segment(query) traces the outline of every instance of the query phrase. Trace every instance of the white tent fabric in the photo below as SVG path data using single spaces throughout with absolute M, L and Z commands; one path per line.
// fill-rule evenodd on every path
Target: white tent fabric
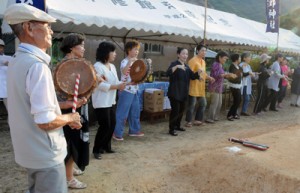
M 209 49 L 208 48 L 205 56 L 207 58 L 215 58 L 217 54 L 217 53 Z
M 117 41 L 121 41 L 125 38 L 135 38 L 146 41 L 155 41 L 167 43 L 184 44 L 195 44 L 200 43 L 203 37 L 204 9 L 203 7 L 174 0 L 139 1 L 129 0 L 125 2 L 120 0 L 104 1 L 68 0 L 61 1 L 53 0 L 47 0 L 49 14 L 57 18 L 59 22 L 53 25 L 55 31 L 71 32 L 74 31 L 100 37 L 110 37 Z M 264 36 L 255 30 L 246 30 L 240 22 L 241 20 L 235 15 L 211 9 L 209 9 L 210 14 L 207 24 L 208 33 L 207 37 L 210 43 L 220 46 L 229 45 L 233 45 L 265 47 L 272 45 L 272 42 L 266 40 Z M 80 6 L 80 12 L 77 11 Z
M 202 41 L 204 33 L 204 7 L 194 5 L 176 0 L 148 0 L 144 1 L 128 0 L 107 0 L 103 1 L 87 0 L 47 0 L 48 13 L 58 19 L 57 22 L 53 24 L 52 28 L 56 32 L 55 37 L 59 37 L 72 32 L 82 33 L 97 39 L 111 39 L 114 41 L 123 42 L 127 39 L 134 38 L 147 43 L 158 42 L 165 45 L 171 44 L 177 46 L 182 45 L 195 45 Z M 211 9 L 207 9 L 207 42 L 209 45 L 221 48 L 226 46 L 232 48 L 261 49 L 264 47 L 276 47 L 277 38 L 277 34 L 265 33 L 265 24 L 241 18 L 233 14 Z M 281 29 L 280 33 L 279 48 L 283 51 L 300 53 L 300 38 L 290 31 Z M 4 26 L 3 33 L 7 32 Z M 8 0 L 0 0 L 5 2 Z
M 281 28 L 280 27 L 279 34 L 279 42 L 278 46 L 279 51 L 295 53 L 300 53 L 300 37 L 293 33 L 292 31 Z M 266 27 L 266 24 L 247 19 L 241 18 L 243 21 L 244 22 L 253 29 L 257 30 L 258 32 L 265 31 Z M 267 33 L 265 32 L 264 34 L 266 38 L 274 42 L 272 46 L 269 46 L 275 49 L 277 46 L 277 33 Z
M 105 1 L 69 0 L 60 1 L 56 0 L 47 0 L 48 10 L 49 14 L 58 19 L 57 23 L 53 24 L 53 29 L 57 32 L 77 32 L 98 37 L 108 37 L 113 39 L 116 41 L 123 41 L 124 38 L 136 38 L 147 41 L 156 41 L 168 43 L 172 43 L 195 44 L 200 42 L 200 35 L 203 30 L 201 27 L 194 25 L 192 21 L 179 12 L 170 2 L 172 1 L 159 0 L 153 1 L 140 1 L 130 0 L 126 1 L 118 0 Z
M 2 19 L 4 15 L 4 13 L 7 7 L 16 2 L 15 0 L 0 0 L 1 1 L 0 12 L 0 18 Z M 3 19 L 1 27 L 3 35 L 4 34 L 11 34 L 12 32 L 12 31 L 8 24 Z
M 7 6 L 7 1 L 9 0 L 0 0 L 0 18 L 4 17 L 3 16 L 3 14 Z
M 250 26 L 246 26 L 241 19 L 241 18 L 234 14 L 207 8 L 206 37 L 208 40 L 212 40 L 212 44 L 214 44 L 214 41 L 220 41 L 230 44 L 238 42 L 238 43 L 243 45 L 260 46 L 264 47 L 272 45 L 269 39 L 266 39 L 262 32 L 256 31 L 258 30 L 253 30 Z M 186 3 L 179 1 L 174 1 L 174 4 L 179 11 L 186 15 L 190 19 L 198 26 L 204 26 L 205 14 L 205 8 L 201 6 L 192 5 L 188 3 Z
M 222 34 L 222 40 L 230 44 L 237 41 L 241 43 L 246 45 L 259 46 L 271 48 L 277 48 L 277 33 L 266 33 L 266 24 L 247 19 L 242 18 L 237 16 L 238 15 L 207 8 L 207 40 L 213 40 L 210 44 L 216 44 L 215 40 L 219 40 Z M 296 53 L 300 54 L 300 37 L 293 33 L 292 31 L 280 28 L 279 34 L 279 51 Z M 199 26 L 203 26 L 204 24 L 205 11 L 204 7 L 200 6 L 193 5 L 179 1 L 175 1 L 176 3 L 176 8 L 185 14 Z

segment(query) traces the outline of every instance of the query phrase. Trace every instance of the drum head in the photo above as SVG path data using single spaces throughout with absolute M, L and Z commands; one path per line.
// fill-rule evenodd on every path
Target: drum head
M 148 64 L 142 60 L 136 60 L 132 65 L 130 68 L 130 75 L 132 82 L 137 83 L 143 82 L 147 77 L 150 69 Z
M 78 93 L 78 97 L 86 97 L 92 92 L 96 85 L 96 74 L 94 69 L 91 63 L 88 61 L 84 59 L 68 59 L 70 60 L 65 60 L 58 64 L 54 73 L 54 81 L 56 88 L 57 89 L 65 94 L 73 96 L 74 94 L 75 89 L 75 85 L 77 74 L 80 74 L 80 77 Z

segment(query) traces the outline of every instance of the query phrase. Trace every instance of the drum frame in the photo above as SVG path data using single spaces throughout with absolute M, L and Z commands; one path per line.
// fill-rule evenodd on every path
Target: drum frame
M 131 66 L 130 73 L 130 77 L 132 82 L 138 84 L 145 82 L 150 74 L 152 73 L 152 68 L 151 64 L 149 64 L 146 60 L 140 59 L 138 60 L 136 60 Z M 136 63 L 135 62 L 140 62 L 142 61 L 143 63 L 146 67 L 146 72 L 139 80 L 135 80 L 131 79 L 135 76 L 132 76 L 131 72 L 134 72 L 131 70 L 133 70 L 132 66 Z
M 78 73 L 82 76 L 81 77 L 79 84 L 78 97 L 84 97 L 89 98 L 91 94 L 96 87 L 97 83 L 97 79 L 96 72 L 93 65 L 92 66 L 91 62 L 83 58 L 76 58 L 74 59 L 69 59 L 63 60 L 59 63 L 57 65 L 55 69 L 54 70 L 53 77 L 54 83 L 56 90 L 66 95 L 67 95 L 68 98 L 72 98 L 75 93 L 75 85 L 76 77 Z M 87 84 L 82 81 L 84 77 L 81 74 L 79 69 L 65 67 L 65 66 L 67 62 L 71 62 L 71 64 L 76 63 L 78 66 L 78 63 L 82 63 L 82 65 L 87 65 L 81 68 L 88 68 L 90 71 L 90 75 L 93 77 L 88 77 L 91 82 Z M 61 78 L 61 74 L 58 74 L 62 72 L 60 72 L 64 67 L 69 69 L 68 75 L 73 77 L 69 79 L 71 80 L 66 80 L 66 78 L 65 77 Z M 68 84 L 72 84 L 73 85 L 68 85 Z

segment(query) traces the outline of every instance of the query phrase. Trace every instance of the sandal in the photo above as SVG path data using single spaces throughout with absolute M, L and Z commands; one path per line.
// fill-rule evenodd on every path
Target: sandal
M 76 176 L 82 175 L 85 173 L 83 171 L 79 169 L 73 168 L 73 175 Z
M 73 180 L 67 181 L 68 188 L 75 189 L 85 189 L 87 186 L 87 184 L 81 182 L 75 178 L 71 179 Z
M 92 153 L 94 154 L 94 158 L 100 160 L 102 159 L 101 154 L 99 153 Z
M 232 118 L 236 119 L 240 119 L 240 116 L 238 115 L 236 115 Z
M 187 122 L 185 125 L 185 127 L 192 127 L 194 125 L 190 122 Z
M 199 126 L 203 124 L 203 122 L 199 121 L 194 121 L 194 123 L 192 123 L 196 126 Z
M 209 119 L 208 118 L 205 122 L 214 124 L 213 123 L 215 122 L 213 120 Z
M 232 116 L 230 116 L 226 118 L 230 121 L 234 121 L 234 117 Z

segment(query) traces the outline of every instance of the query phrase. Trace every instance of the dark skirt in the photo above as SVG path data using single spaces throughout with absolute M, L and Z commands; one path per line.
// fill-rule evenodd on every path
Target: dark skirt
M 86 166 L 89 164 L 89 123 L 87 119 L 84 115 L 81 115 L 82 119 L 82 128 L 78 130 L 77 129 L 73 129 L 71 128 L 67 125 L 63 127 L 64 133 L 66 139 L 67 145 L 67 155 L 65 159 L 65 163 L 66 162 L 72 157 L 78 168 L 84 171 Z M 69 110 L 62 110 L 63 114 L 69 113 L 72 111 L 68 109 Z M 81 108 L 80 108 L 76 110 L 78 111 L 77 112 L 81 113 Z

